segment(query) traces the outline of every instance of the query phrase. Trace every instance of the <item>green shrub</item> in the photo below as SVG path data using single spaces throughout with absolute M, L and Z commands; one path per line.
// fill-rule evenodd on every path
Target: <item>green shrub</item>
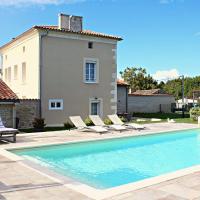
M 107 125 L 112 125 L 113 124 L 111 120 L 109 118 L 105 118 L 104 120 L 104 124 Z
M 84 121 L 87 126 L 94 126 L 94 124 L 90 118 L 88 116 Z
M 194 107 L 196 108 L 191 108 L 190 111 L 190 118 L 194 120 L 195 121 L 197 121 L 199 116 L 200 116 L 200 107 Z
M 47 125 L 43 122 L 46 121 L 42 118 L 35 118 L 32 124 L 33 124 L 34 129 L 37 131 L 43 131 L 45 126 Z
M 71 122 L 67 121 L 64 123 L 64 127 L 68 130 L 72 129 L 73 127 L 74 129 L 74 126 Z
M 127 119 L 125 117 L 121 116 L 119 117 L 121 121 L 125 123 L 126 121 L 127 123 Z

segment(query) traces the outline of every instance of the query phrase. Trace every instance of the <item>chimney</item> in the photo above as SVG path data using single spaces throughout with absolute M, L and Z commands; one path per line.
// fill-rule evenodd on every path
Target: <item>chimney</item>
M 59 14 L 59 19 L 58 20 L 59 26 L 58 24 L 59 29 L 68 29 L 69 31 L 70 27 L 70 16 L 65 14 L 61 14 L 63 13 Z
M 79 32 L 82 31 L 82 17 L 80 16 L 76 16 L 63 14 L 59 14 L 59 29 L 65 29 L 70 30 L 75 32 Z

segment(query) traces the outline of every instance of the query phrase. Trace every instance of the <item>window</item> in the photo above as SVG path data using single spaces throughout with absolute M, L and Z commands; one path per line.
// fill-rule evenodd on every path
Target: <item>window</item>
M 18 76 L 18 66 L 16 64 L 14 67 L 14 79 L 17 80 Z
M 61 99 L 49 99 L 49 110 L 63 110 L 63 100 Z
M 8 81 L 8 69 L 6 67 L 5 72 L 5 81 Z
M 10 82 L 11 82 L 11 67 L 10 67 L 6 70 L 8 70 L 7 73 L 7 81 Z
M 93 42 L 88 42 L 88 47 L 89 49 L 93 49 Z
M 25 46 L 23 46 L 23 54 L 25 51 Z
M 5 55 L 5 60 L 7 60 L 7 55 Z
M 102 111 L 103 113 L 102 107 L 103 103 L 102 105 L 102 99 L 95 98 L 91 98 L 93 99 L 90 99 L 90 112 L 89 110 L 90 115 L 97 115 L 102 116 Z
M 22 83 L 25 83 L 26 81 L 26 63 L 24 63 L 26 62 L 22 63 Z
M 89 59 L 85 60 L 84 65 L 84 82 L 87 83 L 98 83 L 98 64 L 97 60 L 87 60 Z
M 91 105 L 91 115 L 99 115 L 99 111 L 100 103 L 98 102 L 92 102 Z

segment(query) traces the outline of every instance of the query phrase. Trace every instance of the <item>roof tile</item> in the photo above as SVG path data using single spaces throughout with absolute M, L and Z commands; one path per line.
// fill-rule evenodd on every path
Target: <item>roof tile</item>
M 2 79 L 0 79 L 0 100 L 18 100 L 18 98 L 16 94 L 10 89 Z

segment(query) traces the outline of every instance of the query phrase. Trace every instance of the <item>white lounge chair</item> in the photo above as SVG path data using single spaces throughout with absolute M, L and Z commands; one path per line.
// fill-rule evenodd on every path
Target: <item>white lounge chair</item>
M 109 131 L 105 128 L 101 126 L 87 126 L 81 118 L 80 116 L 71 116 L 69 117 L 71 121 L 79 131 L 93 131 L 98 133 L 102 133 L 107 132 Z
M 89 117 L 96 126 L 107 127 L 105 128 L 113 129 L 117 131 L 120 131 L 127 130 L 124 126 L 120 125 L 112 124 L 114 125 L 108 125 L 104 124 L 104 123 L 101 118 L 97 115 L 89 115 Z
M 151 121 L 154 122 L 159 122 L 163 120 L 156 118 L 152 118 Z
M 19 131 L 18 130 L 13 128 L 9 128 L 5 127 L 1 118 L 0 116 L 0 140 L 9 138 L 13 138 L 13 142 L 16 142 L 16 135 Z
M 122 125 L 128 128 L 140 130 L 143 129 L 144 129 L 146 128 L 142 125 L 137 124 L 135 123 L 131 123 L 127 124 L 123 123 L 119 117 L 115 114 L 113 115 L 108 115 L 108 117 L 113 123 L 113 124 L 117 125 L 121 125 L 122 127 Z
M 167 122 L 170 123 L 174 123 L 177 122 L 173 119 L 169 119 L 168 117 Z

